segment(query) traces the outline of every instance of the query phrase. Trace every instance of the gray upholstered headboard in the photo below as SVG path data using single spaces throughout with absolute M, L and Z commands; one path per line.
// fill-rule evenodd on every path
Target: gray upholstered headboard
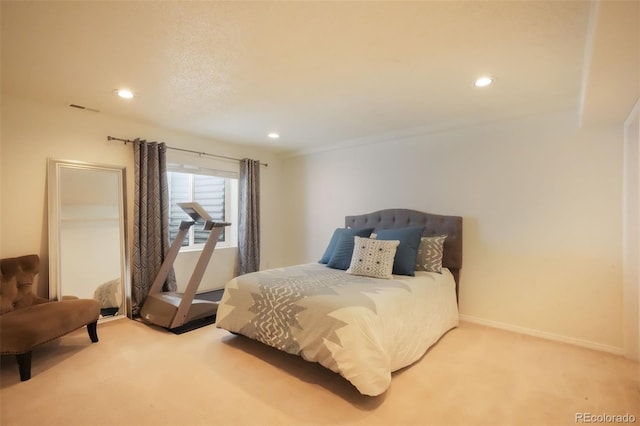
M 462 217 L 431 214 L 407 209 L 388 209 L 367 214 L 350 216 L 345 216 L 345 226 L 353 228 L 373 227 L 377 229 L 386 229 L 419 226 L 425 226 L 424 236 L 447 235 L 444 245 L 443 266 L 451 270 L 456 282 L 456 295 L 458 291 L 459 279 L 462 265 Z

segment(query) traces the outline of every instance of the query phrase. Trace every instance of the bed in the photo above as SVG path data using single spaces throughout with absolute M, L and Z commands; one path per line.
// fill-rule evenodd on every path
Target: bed
M 462 263 L 462 217 L 442 216 L 405 209 L 390 209 L 345 218 L 345 227 L 336 229 L 321 261 L 255 272 L 237 277 L 227 283 L 218 309 L 216 326 L 261 342 L 279 350 L 316 362 L 348 379 L 362 395 L 376 396 L 385 392 L 391 384 L 391 373 L 414 363 L 448 331 L 458 325 L 457 293 Z M 439 243 L 439 251 L 415 254 L 410 250 L 421 249 L 435 242 Z M 424 269 L 416 260 L 425 259 L 432 265 Z M 400 264 L 408 257 L 414 260 L 410 267 Z M 343 264 L 333 262 L 341 255 Z

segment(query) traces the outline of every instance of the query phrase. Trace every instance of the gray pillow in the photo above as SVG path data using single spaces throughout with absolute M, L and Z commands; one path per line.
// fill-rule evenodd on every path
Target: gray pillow
M 441 236 L 427 237 L 422 237 L 418 250 L 416 261 L 416 271 L 424 271 L 441 273 L 442 267 L 443 250 L 444 242 L 447 236 L 448 235 L 439 235 Z

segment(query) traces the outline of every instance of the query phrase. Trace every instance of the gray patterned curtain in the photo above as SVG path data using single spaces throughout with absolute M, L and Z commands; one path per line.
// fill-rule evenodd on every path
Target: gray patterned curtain
M 241 275 L 259 270 L 260 264 L 260 161 L 248 159 L 244 158 L 240 162 L 239 187 L 239 223 L 238 230 L 239 262 L 239 272 Z
M 134 316 L 138 314 L 145 299 L 160 268 L 165 256 L 169 249 L 168 214 L 168 190 L 166 168 L 166 147 L 165 143 L 148 142 L 135 139 L 134 144 L 135 179 L 134 221 L 133 267 L 132 309 Z M 177 291 L 175 276 L 172 268 L 165 283 L 164 291 Z

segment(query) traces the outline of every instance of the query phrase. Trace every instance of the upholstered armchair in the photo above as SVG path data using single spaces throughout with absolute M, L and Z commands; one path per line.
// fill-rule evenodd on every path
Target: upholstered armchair
M 38 297 L 33 292 L 32 285 L 39 270 L 39 258 L 36 254 L 13 258 L 0 259 L 0 355 L 16 355 L 21 381 L 29 380 L 31 376 L 31 351 L 38 346 L 63 336 L 86 325 L 91 342 L 97 342 L 97 322 L 101 308 L 97 300 L 89 299 L 67 299 L 60 301 L 52 301 Z

